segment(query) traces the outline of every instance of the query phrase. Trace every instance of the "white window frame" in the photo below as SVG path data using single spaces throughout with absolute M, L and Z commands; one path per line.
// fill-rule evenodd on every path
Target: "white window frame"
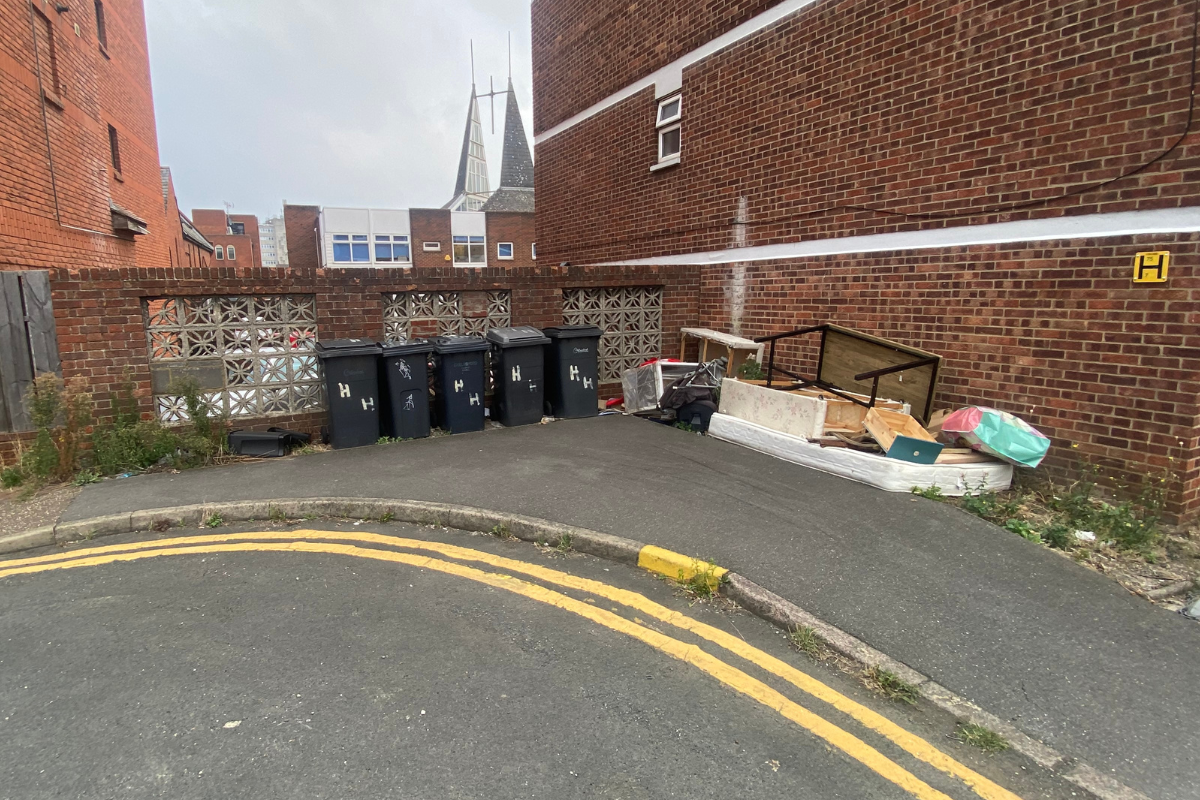
M 226 251 L 227 260 L 236 260 L 236 251 L 235 246 L 231 244 L 227 246 Z
M 658 110 L 656 123 L 656 127 L 662 127 L 671 123 L 681 120 L 682 114 L 682 93 L 677 93 L 658 102 Z M 668 105 L 677 101 L 680 103 L 674 115 L 664 118 L 663 113 Z
M 531 259 L 537 261 L 536 242 L 531 243 Z
M 511 242 L 497 242 L 497 256 L 498 260 L 513 260 L 515 252 L 514 244 Z M 503 254 L 502 248 L 508 248 L 508 255 Z
M 676 93 L 658 102 L 656 117 L 657 162 L 656 167 L 666 166 L 680 162 L 682 148 L 682 135 L 681 131 L 682 109 L 682 93 Z M 676 152 L 669 154 L 664 153 L 664 140 L 666 135 L 679 130 L 679 148 Z M 672 103 L 679 103 L 674 114 L 664 117 L 664 112 Z
M 217 245 L 215 248 L 215 256 L 216 260 L 223 261 L 225 257 L 224 254 L 224 247 L 221 245 Z
M 442 248 L 440 241 L 425 241 L 422 243 L 424 252 L 440 252 Z
M 371 254 L 374 263 L 388 265 L 400 265 L 404 266 L 411 265 L 412 259 L 411 236 L 404 234 L 385 234 L 377 233 L 373 235 Z M 387 260 L 379 260 L 378 255 L 378 249 L 379 245 L 386 245 L 393 256 Z M 396 246 L 404 246 L 408 251 L 408 258 L 401 260 L 394 257 Z
M 487 249 L 486 236 L 470 235 L 454 235 L 452 239 L 453 262 L 455 266 L 474 267 L 487 265 L 486 253 Z M 467 261 L 459 260 L 459 245 L 465 245 L 467 249 Z M 458 241 L 465 238 L 466 242 Z

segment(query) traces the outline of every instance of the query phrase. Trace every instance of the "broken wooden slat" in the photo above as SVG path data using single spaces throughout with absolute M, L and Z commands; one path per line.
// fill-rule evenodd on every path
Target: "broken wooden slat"
M 879 408 L 873 408 L 868 411 L 863 424 L 884 450 L 888 457 L 919 464 L 931 464 L 936 462 L 943 448 L 912 416 Z
M 42 271 L 20 273 L 24 302 L 27 332 L 33 371 L 34 375 L 49 373 L 61 374 L 61 365 L 51 295 L 51 287 L 48 272 Z
M 32 426 L 24 403 L 24 397 L 33 380 L 33 369 L 22 304 L 21 280 L 16 272 L 0 272 L 0 389 L 7 411 L 7 430 L 12 431 L 30 430 Z

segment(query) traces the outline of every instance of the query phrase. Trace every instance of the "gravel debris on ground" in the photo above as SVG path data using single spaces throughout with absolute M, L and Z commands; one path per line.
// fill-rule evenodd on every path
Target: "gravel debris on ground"
M 43 488 L 30 498 L 24 500 L 26 489 L 20 488 L 0 492 L 0 535 L 16 534 L 55 523 L 82 489 L 72 485 L 58 485 Z

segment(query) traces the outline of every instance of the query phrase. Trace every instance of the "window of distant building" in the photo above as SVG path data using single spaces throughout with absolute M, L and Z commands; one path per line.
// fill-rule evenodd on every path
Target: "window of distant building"
M 232 235 L 245 235 L 245 222 L 230 222 L 230 230 Z
M 375 262 L 380 263 L 409 263 L 411 260 L 409 239 L 408 235 L 375 235 Z
M 486 247 L 485 236 L 453 236 L 453 260 L 456 265 L 463 265 L 486 264 Z
M 658 146 L 658 161 L 660 165 L 678 162 L 681 152 L 681 131 L 682 95 L 675 95 L 659 102 L 656 122 Z
M 367 263 L 371 262 L 370 244 L 368 235 L 334 234 L 333 239 L 334 263 Z
M 531 256 L 533 260 L 537 259 L 536 247 L 536 243 L 531 243 Z
M 514 251 L 513 243 L 509 242 L 502 242 L 497 244 L 497 257 L 501 260 L 512 260 Z
M 98 41 L 102 49 L 106 50 L 108 46 L 104 6 L 102 0 L 95 0 L 95 8 L 97 36 Z
M 223 246 L 218 245 L 215 249 L 215 256 L 217 261 L 224 260 L 224 250 Z
M 236 251 L 234 245 L 229 245 L 227 248 L 227 260 L 236 260 Z

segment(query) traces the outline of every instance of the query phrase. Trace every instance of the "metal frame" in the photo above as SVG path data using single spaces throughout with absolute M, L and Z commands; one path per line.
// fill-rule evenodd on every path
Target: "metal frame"
M 753 339 L 757 343 L 768 343 L 767 386 L 772 387 L 773 373 L 777 371 L 799 382 L 799 388 L 816 387 L 863 407 L 873 408 L 878 398 L 879 379 L 884 376 L 931 365 L 935 366 L 926 403 L 921 418 L 926 421 L 930 418 L 941 358 L 937 356 L 925 357 L 901 364 L 861 373 L 854 376 L 854 381 L 872 380 L 872 388 L 869 401 L 864 401 L 829 383 L 820 379 L 824 362 L 827 335 L 830 330 L 858 339 L 887 346 L 875 337 L 866 335 L 829 323 Z M 818 332 L 822 335 L 818 353 L 817 378 L 805 378 L 775 365 L 776 341 L 793 338 Z M 898 352 L 907 352 L 900 347 L 891 346 Z

